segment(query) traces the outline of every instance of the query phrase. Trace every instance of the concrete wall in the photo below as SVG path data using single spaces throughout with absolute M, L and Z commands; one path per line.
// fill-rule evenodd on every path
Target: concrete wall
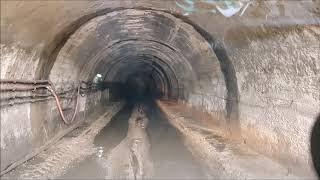
M 36 48 L 32 51 L 26 50 L 18 45 L 13 45 L 1 44 L 1 63 L 0 61 L 1 67 L 1 79 L 13 79 L 17 78 L 22 79 L 30 79 L 34 78 L 36 69 L 40 58 L 39 53 Z
M 227 114 L 226 108 L 227 98 L 227 91 L 225 83 L 224 76 L 220 68 L 218 61 L 215 62 L 218 63 L 214 66 L 215 71 L 212 71 L 212 76 L 204 76 L 198 79 L 200 86 L 197 87 L 195 91 L 191 93 L 187 101 L 186 99 L 186 102 L 191 106 L 202 111 L 207 112 L 213 116 L 222 123 L 225 123 Z
M 310 148 L 310 134 L 320 107 L 320 28 L 316 26 L 308 26 L 304 27 L 294 27 L 287 29 L 271 28 L 267 28 L 263 30 L 257 29 L 246 35 L 247 43 L 242 43 L 241 47 L 235 48 L 230 54 L 236 70 L 240 97 L 240 119 L 242 135 L 246 143 L 256 150 L 285 163 L 292 168 L 292 171 L 301 171 L 300 167 L 310 168 L 303 164 L 311 165 Z M 239 30 L 236 30 L 240 35 Z
M 26 155 L 43 145 L 49 140 L 53 138 L 58 132 L 65 130 L 68 126 L 64 124 L 57 109 L 56 102 L 52 99 L 47 101 L 30 103 L 16 104 L 12 106 L 2 106 L 0 111 L 1 115 L 1 171 L 14 162 L 21 159 Z M 1 79 L 34 79 L 36 68 L 40 59 L 38 51 L 29 51 L 17 46 L 14 47 L 1 44 Z M 85 119 L 85 115 L 90 114 L 96 106 L 99 106 L 100 102 L 100 92 L 90 94 L 86 97 L 80 97 L 79 104 L 79 113 L 75 121 L 81 121 Z M 67 109 L 64 112 L 69 120 L 72 115 L 75 101 L 68 98 L 62 98 L 61 101 L 63 109 Z M 74 95 L 74 90 L 70 92 L 70 85 L 65 85 L 57 89 L 57 93 L 66 92 L 66 97 L 70 97 Z M 1 92 L 1 98 L 20 95 L 28 95 L 28 93 L 12 92 Z
M 34 149 L 38 148 L 54 137 L 60 132 L 66 129 L 69 125 L 64 124 L 61 118 L 54 100 L 48 100 L 50 101 L 31 103 L 19 104 L 12 106 L 1 107 L 1 171 L 10 164 L 21 159 L 26 155 L 34 151 Z M 78 121 L 84 121 L 94 110 L 96 108 L 100 106 L 100 92 L 90 94 L 86 97 L 80 97 L 79 104 L 79 111 L 74 123 Z M 75 100 L 73 100 L 62 98 L 62 108 L 67 110 L 63 111 L 68 119 L 70 119 L 73 113 Z

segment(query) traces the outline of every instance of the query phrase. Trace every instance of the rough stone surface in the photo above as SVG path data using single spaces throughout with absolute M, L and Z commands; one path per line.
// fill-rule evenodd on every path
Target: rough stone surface
M 184 112 L 179 111 L 179 104 L 171 104 L 164 102 L 158 102 L 158 104 L 169 120 L 171 124 L 179 130 L 185 139 L 185 143 L 188 148 L 199 160 L 203 161 L 210 170 L 210 175 L 215 178 L 224 179 L 294 179 L 307 178 L 296 176 L 295 172 L 290 171 L 284 166 L 273 160 L 255 152 L 246 145 L 240 141 L 235 141 L 229 138 L 229 136 L 225 133 L 219 127 L 215 127 L 215 129 L 208 129 L 201 124 L 201 120 L 196 116 L 192 116 L 184 117 L 179 115 Z
M 266 32 L 259 32 L 247 38 L 255 38 L 255 35 L 269 36 L 269 38 L 263 39 L 255 39 L 235 51 L 232 55 L 232 59 L 236 69 L 240 94 L 240 119 L 243 136 L 247 143 L 256 149 L 291 165 L 308 163 L 311 167 L 310 146 L 310 134 L 316 117 L 319 112 L 320 102 L 320 53 L 320 28 L 316 26 L 304 27 L 306 28 L 299 27 L 286 31 L 278 29 L 266 29 Z
M 39 60 L 39 55 L 37 51 L 29 52 L 17 46 L 8 46 L 4 44 L 1 44 L 1 63 L 0 61 L 1 67 L 1 79 L 33 79 L 35 75 L 34 73 L 36 70 Z

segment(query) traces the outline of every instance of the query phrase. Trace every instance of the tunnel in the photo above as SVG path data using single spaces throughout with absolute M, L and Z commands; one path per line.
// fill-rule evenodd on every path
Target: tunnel
M 65 68 L 67 63 L 78 70 L 63 75 L 75 80 L 82 79 L 85 81 L 91 80 L 98 73 L 102 75 L 103 82 L 111 84 L 117 84 L 121 86 L 129 85 L 138 86 L 137 82 L 151 84 L 155 84 L 150 86 L 154 93 L 164 98 L 177 99 L 185 99 L 189 97 L 189 92 L 194 90 L 197 86 L 195 81 L 200 79 L 206 72 L 215 71 L 216 73 L 209 76 L 217 74 L 215 78 L 222 78 L 219 62 L 212 49 L 210 49 L 207 41 L 189 24 L 169 14 L 158 11 L 146 10 L 137 10 L 129 9 L 112 12 L 89 21 L 74 33 L 61 49 L 58 54 L 50 72 L 43 72 L 42 76 L 49 76 L 50 79 L 58 79 L 55 81 L 64 81 L 59 79 L 61 75 L 60 69 Z M 211 70 L 203 67 L 210 66 Z M 84 39 L 79 42 L 80 37 Z M 77 49 L 84 49 L 84 51 L 80 51 Z
M 8 179 L 17 178 L 24 179 L 81 178 L 122 178 L 126 179 L 161 178 L 241 179 L 246 178 L 276 178 L 285 179 L 300 178 L 317 179 L 315 162 L 311 153 L 311 131 L 318 132 L 316 124 L 320 105 L 320 4 L 316 1 L 260 1 L 224 0 L 220 1 L 190 0 L 157 1 L 139 0 L 117 1 L 111 0 L 97 1 L 1 1 L 1 176 Z M 117 158 L 130 160 L 128 167 L 132 175 L 120 176 L 117 167 L 122 164 L 103 165 L 107 162 L 123 162 Z M 128 146 L 129 150 L 121 150 Z

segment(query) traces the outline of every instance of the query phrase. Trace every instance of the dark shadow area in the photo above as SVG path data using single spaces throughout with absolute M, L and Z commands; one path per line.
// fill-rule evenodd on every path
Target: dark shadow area
M 312 130 L 311 139 L 311 150 L 312 158 L 314 166 L 315 169 L 317 173 L 319 178 L 320 178 L 320 113 L 319 115 Z
M 132 105 L 141 102 L 153 100 L 161 97 L 162 95 L 157 89 L 155 80 L 152 77 L 152 75 L 144 73 L 137 73 L 128 77 L 128 78 L 125 83 L 115 88 L 113 92 L 112 93 L 113 96 L 117 96 L 118 97 L 116 98 L 125 99 L 127 103 Z

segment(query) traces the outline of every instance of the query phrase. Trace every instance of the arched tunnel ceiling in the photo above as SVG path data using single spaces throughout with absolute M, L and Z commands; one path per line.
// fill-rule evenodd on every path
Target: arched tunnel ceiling
M 169 97 L 179 97 L 178 86 L 178 80 L 174 72 L 168 65 L 163 63 L 162 60 L 156 57 L 149 57 L 145 55 L 141 56 L 138 56 L 130 58 L 124 58 L 124 60 L 119 60 L 105 70 L 106 74 L 105 75 L 105 82 L 116 82 L 125 83 L 128 78 L 137 74 L 143 73 L 146 76 L 152 79 L 155 83 L 156 88 L 158 92 Z M 155 58 L 159 62 L 155 63 Z
M 192 26 L 169 14 L 160 11 L 127 9 L 112 12 L 92 19 L 73 34 L 58 54 L 56 61 L 50 74 L 50 79 L 57 82 L 64 79 L 76 81 L 80 78 L 82 80 L 89 81 L 98 73 L 102 74 L 107 82 L 119 81 L 117 77 L 122 76 L 123 83 L 129 75 L 144 69 L 141 62 L 151 67 L 150 71 L 157 70 L 159 79 L 163 82 L 164 89 L 176 98 L 184 98 L 198 86 L 195 83 L 206 76 L 211 77 L 221 73 L 219 62 L 210 45 Z

